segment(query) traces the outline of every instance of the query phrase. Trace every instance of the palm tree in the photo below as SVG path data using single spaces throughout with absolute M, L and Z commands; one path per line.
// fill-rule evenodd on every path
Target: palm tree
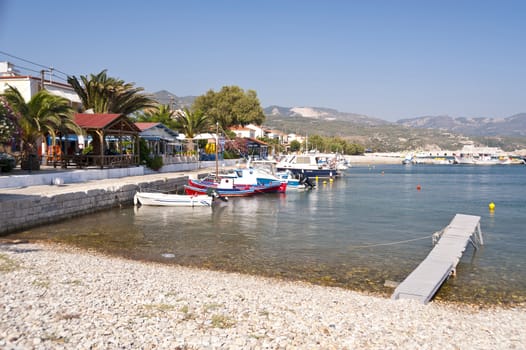
M 184 133 L 189 140 L 188 148 L 193 150 L 193 138 L 198 134 L 209 129 L 211 121 L 202 111 L 198 110 L 193 112 L 185 107 L 183 111 L 176 112 L 175 125 L 178 130 Z
M 17 116 L 21 134 L 23 157 L 27 161 L 32 156 L 37 156 L 38 141 L 47 134 L 51 135 L 54 141 L 57 132 L 61 131 L 70 131 L 79 134 L 83 132 L 73 120 L 73 110 L 68 100 L 52 94 L 46 90 L 42 90 L 36 93 L 27 103 L 17 88 L 9 86 L 9 88 L 4 92 L 3 97 L 15 115 Z
M 144 122 L 156 122 L 161 123 L 172 129 L 177 129 L 175 118 L 176 114 L 168 105 L 159 105 L 156 109 L 149 110 L 144 113 L 137 116 L 137 121 Z
M 144 109 L 155 108 L 157 103 L 153 97 L 149 95 L 141 93 L 144 88 L 134 87 L 134 83 L 126 83 L 122 80 L 106 76 L 106 69 L 96 75 L 84 76 L 80 76 L 80 82 L 77 77 L 73 76 L 68 77 L 68 82 L 73 88 L 81 100 L 85 110 L 91 109 L 96 113 L 115 113 L 127 115 Z

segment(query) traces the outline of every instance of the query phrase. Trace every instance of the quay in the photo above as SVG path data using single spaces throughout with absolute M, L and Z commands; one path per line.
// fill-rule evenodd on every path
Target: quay
M 103 170 L 91 169 L 68 171 L 52 170 L 36 172 L 32 174 L 1 176 L 0 189 L 0 235 L 4 235 L 34 226 L 58 221 L 106 209 L 132 204 L 134 195 L 137 190 L 146 190 L 167 192 L 182 189 L 189 177 L 197 178 L 209 173 L 216 165 L 203 163 L 198 167 L 193 165 L 170 172 L 151 172 L 145 175 L 141 167 L 118 169 L 107 169 Z M 225 166 L 234 165 L 226 162 Z
M 403 282 L 399 284 L 392 295 L 392 299 L 412 299 L 417 300 L 424 304 L 428 303 L 448 277 L 456 273 L 456 267 L 469 242 L 472 243 L 476 250 L 478 244 L 483 245 L 483 240 L 480 228 L 480 216 L 467 215 L 463 214 L 456 214 L 448 226 L 444 229 L 438 242 L 426 258 Z

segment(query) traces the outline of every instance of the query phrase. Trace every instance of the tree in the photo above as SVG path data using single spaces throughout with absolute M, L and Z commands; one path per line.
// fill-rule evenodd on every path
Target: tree
M 160 105 L 155 108 L 147 111 L 137 116 L 137 121 L 146 122 L 156 122 L 161 123 L 172 129 L 177 129 L 176 114 L 168 105 Z
M 193 150 L 193 138 L 198 134 L 202 132 L 207 130 L 210 126 L 210 120 L 202 111 L 198 110 L 192 112 L 187 108 L 183 108 L 185 109 L 181 112 L 176 113 L 175 120 L 175 126 L 180 132 L 184 133 L 189 140 L 188 148 Z
M 30 159 L 30 156 L 36 156 L 38 147 L 37 144 L 40 139 L 47 134 L 50 134 L 54 140 L 57 133 L 61 131 L 70 131 L 79 134 L 83 132 L 73 120 L 73 110 L 70 106 L 70 102 L 66 99 L 52 94 L 46 90 L 40 90 L 27 103 L 17 88 L 9 87 L 3 95 L 7 103 L 17 117 L 23 143 L 22 152 L 25 159 Z
M 265 119 L 265 115 L 258 99 L 255 91 L 251 90 L 245 91 L 239 87 L 235 86 L 225 86 L 218 92 L 210 90 L 204 95 L 198 96 L 195 100 L 192 109 L 195 111 L 199 110 L 211 117 L 214 123 L 218 122 L 222 129 L 225 130 L 234 125 L 243 125 L 252 124 L 261 125 Z
M 0 144 L 5 144 L 11 142 L 17 135 L 18 137 L 19 127 L 16 116 L 15 116 L 3 97 L 0 101 Z
M 146 109 L 155 108 L 157 104 L 154 98 L 149 95 L 141 93 L 144 89 L 139 87 L 134 87 L 134 83 L 126 83 L 122 80 L 106 76 L 106 69 L 96 75 L 84 76 L 80 76 L 80 82 L 77 77 L 73 76 L 68 77 L 67 81 L 73 88 L 81 100 L 85 110 L 91 109 L 95 113 L 115 113 L 128 115 L 141 110 Z
M 290 151 L 292 152 L 296 152 L 300 150 L 301 148 L 301 143 L 299 141 L 295 140 L 294 140 L 290 142 Z

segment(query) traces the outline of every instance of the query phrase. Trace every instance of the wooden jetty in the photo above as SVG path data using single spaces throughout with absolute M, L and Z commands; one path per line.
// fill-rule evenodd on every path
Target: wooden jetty
M 391 299 L 414 299 L 427 304 L 448 277 L 456 272 L 456 267 L 466 248 L 468 243 L 472 243 L 476 250 L 478 244 L 483 245 L 483 241 L 480 226 L 480 216 L 467 215 L 463 214 L 456 214 L 450 224 L 442 230 L 438 242 L 428 255 L 408 277 L 396 287 Z

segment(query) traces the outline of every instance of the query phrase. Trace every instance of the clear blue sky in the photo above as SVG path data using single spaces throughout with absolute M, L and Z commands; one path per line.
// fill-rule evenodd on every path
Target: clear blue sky
M 271 105 L 325 107 L 391 120 L 429 115 L 502 118 L 526 111 L 526 1 L 486 0 L 467 1 L 343 0 L 314 1 L 306 0 L 151 0 L 145 1 L 125 0 L 56 1 L 0 0 L 0 50 L 11 54 L 76 76 L 93 74 L 107 68 L 109 75 L 137 85 L 149 92 L 167 90 L 179 96 L 200 95 L 211 89 L 217 91 L 226 84 L 256 91 L 263 107 Z M 8 60 L 25 67 L 36 67 L 0 54 L 0 61 Z

